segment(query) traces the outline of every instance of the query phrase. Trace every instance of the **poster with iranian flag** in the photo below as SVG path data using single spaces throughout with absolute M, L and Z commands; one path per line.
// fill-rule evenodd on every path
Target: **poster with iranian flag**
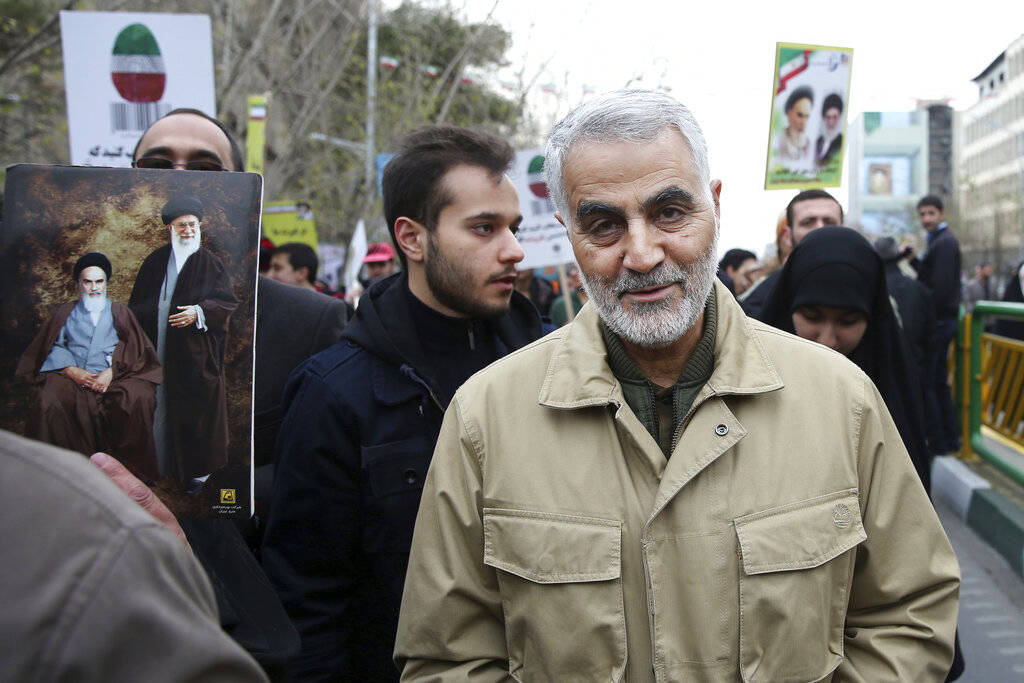
M 786 43 L 777 43 L 765 182 L 765 189 L 806 189 L 840 186 L 841 180 L 853 50 L 848 48 Z
M 573 261 L 573 252 L 564 227 L 554 218 L 555 206 L 549 195 L 543 172 L 544 158 L 543 148 L 518 151 L 509 173 L 518 193 L 523 219 L 517 236 L 525 253 L 524 260 L 518 265 L 521 269 L 542 267 L 567 263 Z
M 198 109 L 212 116 L 216 116 L 210 18 L 206 15 L 123 12 L 60 11 L 60 20 L 68 118 L 71 165 L 128 167 L 136 144 L 143 131 L 154 121 L 173 109 L 186 107 Z

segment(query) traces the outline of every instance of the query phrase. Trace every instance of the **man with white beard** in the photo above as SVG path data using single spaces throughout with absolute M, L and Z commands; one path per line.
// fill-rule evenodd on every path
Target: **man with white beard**
M 107 289 L 113 266 L 104 254 L 87 253 L 76 262 L 72 273 L 82 298 L 61 305 L 42 327 L 22 356 L 16 371 L 16 378 L 34 385 L 26 421 L 26 436 L 89 455 L 97 451 L 106 451 L 121 459 L 136 475 L 147 481 L 153 481 L 157 474 L 152 433 L 156 386 L 161 382 L 161 368 L 154 348 L 129 308 L 123 304 L 108 300 Z
M 167 202 L 162 209 L 161 218 L 169 233 L 170 243 L 152 252 L 141 265 L 130 298 L 129 305 L 156 349 L 165 370 L 165 381 L 158 391 L 154 431 L 159 472 L 186 485 L 196 485 L 227 462 L 228 427 L 224 375 L 224 354 L 229 319 L 238 304 L 226 269 L 219 257 L 200 245 L 203 207 L 199 198 L 178 195 Z
M 959 577 L 957 562 L 883 401 L 870 380 L 842 355 L 749 319 L 715 276 L 721 183 L 710 178 L 705 139 L 689 110 L 662 92 L 622 91 L 589 100 L 556 125 L 545 153 L 545 174 L 558 219 L 565 225 L 590 299 L 574 322 L 478 372 L 459 389 L 449 405 L 423 490 L 405 583 L 395 654 L 404 680 L 647 681 L 943 680 L 952 660 Z

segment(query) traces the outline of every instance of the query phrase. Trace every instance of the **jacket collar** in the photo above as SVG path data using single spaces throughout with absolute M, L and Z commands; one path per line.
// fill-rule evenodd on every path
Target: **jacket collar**
M 622 391 L 607 362 L 607 353 L 601 336 L 598 313 L 592 303 L 587 302 L 573 322 L 566 327 L 550 360 L 538 398 L 540 404 L 552 408 L 566 409 L 624 403 Z M 718 312 L 718 326 L 714 349 L 715 362 L 712 374 L 701 395 L 749 395 L 773 391 L 783 387 L 783 383 L 754 329 L 755 322 L 748 319 L 733 296 L 724 285 L 717 281 L 714 285 Z

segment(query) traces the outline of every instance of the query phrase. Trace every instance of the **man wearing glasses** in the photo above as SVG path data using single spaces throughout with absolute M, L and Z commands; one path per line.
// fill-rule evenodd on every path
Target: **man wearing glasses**
M 238 305 L 226 269 L 218 257 L 200 245 L 203 205 L 196 197 L 178 196 L 167 202 L 162 209 L 162 223 L 169 231 L 169 243 L 151 253 L 141 265 L 130 297 L 129 306 L 154 345 L 165 371 L 163 384 L 158 388 L 154 432 L 158 464 L 161 474 L 197 487 L 208 475 L 226 464 L 228 435 L 224 378 L 224 351 L 229 318 Z
M 134 151 L 132 165 L 137 168 L 176 169 L 207 171 L 244 170 L 244 164 L 241 149 L 219 121 L 198 110 L 179 107 L 152 124 L 141 137 Z

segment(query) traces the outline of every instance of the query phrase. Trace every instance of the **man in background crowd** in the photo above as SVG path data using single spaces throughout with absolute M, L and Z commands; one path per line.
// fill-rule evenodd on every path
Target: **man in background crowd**
M 369 245 L 366 256 L 362 259 L 366 269 L 366 277 L 367 283 L 371 284 L 380 279 L 390 275 L 395 272 L 394 250 L 390 244 L 380 242 Z
M 588 296 L 580 280 L 578 267 L 572 265 L 567 274 L 566 280 L 569 290 L 570 303 L 573 317 L 579 312 L 582 307 L 588 300 Z M 566 309 L 566 294 L 561 294 L 551 303 L 550 315 L 551 323 L 556 327 L 561 327 L 569 321 L 570 317 Z
M 269 276 L 280 282 L 312 291 L 318 291 L 315 285 L 319 262 L 315 250 L 307 244 L 295 242 L 289 242 L 275 248 L 272 255 Z
M 552 303 L 555 297 L 553 285 L 545 278 L 535 276 L 535 269 L 530 268 L 518 270 L 515 285 L 516 291 L 525 296 L 531 301 L 543 317 L 549 317 Z
M 795 196 L 786 207 L 786 221 L 793 246 L 797 245 L 803 237 L 815 229 L 831 225 L 841 225 L 843 220 L 843 210 L 838 201 L 826 191 L 818 189 L 803 190 Z M 744 311 L 751 317 L 758 318 L 765 303 L 777 283 L 778 271 L 763 279 L 748 291 L 740 301 Z
M 755 254 L 747 250 L 735 248 L 728 250 L 718 263 L 718 276 L 727 287 L 734 295 L 739 296 L 749 289 L 758 278 L 762 269 Z
M 964 301 L 967 313 L 971 312 L 976 302 L 982 300 L 990 301 L 998 298 L 991 285 L 991 279 L 993 272 L 992 264 L 988 262 L 982 262 L 975 268 L 975 277 L 969 280 L 966 285 L 964 291 Z
M 957 329 L 961 291 L 961 255 L 959 243 L 945 219 L 943 201 L 936 195 L 927 195 L 918 200 L 917 209 L 920 222 L 927 235 L 927 245 L 923 256 L 917 257 L 913 245 L 905 244 L 903 253 L 917 272 L 918 280 L 930 290 L 934 305 L 937 331 L 926 366 L 926 373 L 922 380 L 925 384 L 925 405 L 929 446 L 934 454 L 943 454 L 958 451 L 961 445 L 957 419 L 947 378 L 948 351 Z

